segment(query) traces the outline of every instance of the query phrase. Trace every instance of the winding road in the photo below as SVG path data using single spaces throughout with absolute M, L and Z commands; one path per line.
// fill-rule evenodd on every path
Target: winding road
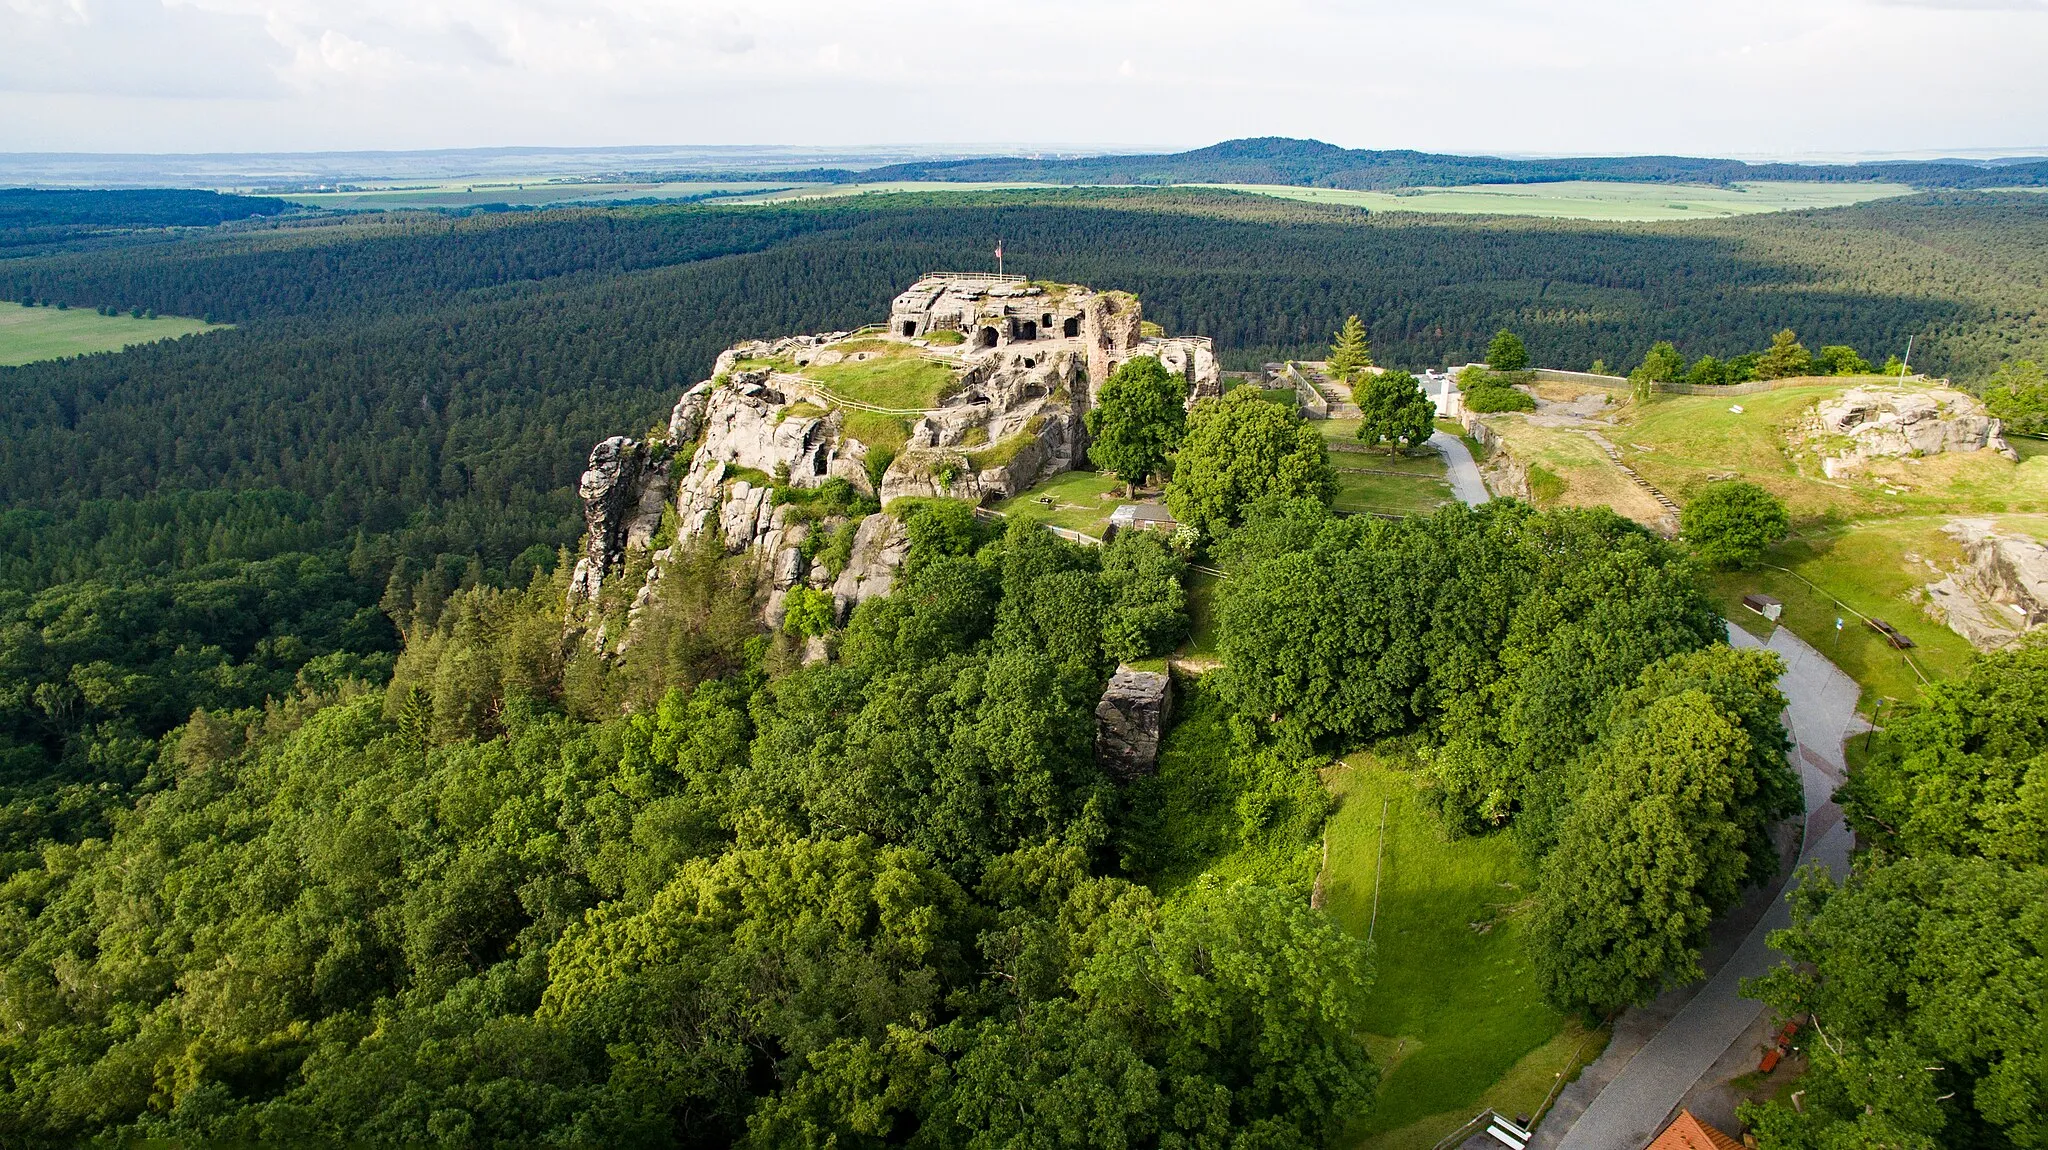
M 1640 1150 L 1651 1141 L 1686 1094 L 1758 1017 L 1765 1005 L 1740 995 L 1740 981 L 1766 973 L 1783 958 L 1768 946 L 1768 934 L 1790 925 L 1789 903 L 1780 896 L 1731 957 L 1675 1016 L 1627 1061 L 1567 1129 L 1540 1128 L 1531 1145 L 1568 1150 Z M 1831 794 L 1844 777 L 1843 738 L 1861 726 L 1854 711 L 1860 694 L 1857 684 L 1812 647 L 1780 627 L 1766 645 L 1732 624 L 1728 628 L 1731 646 L 1753 648 L 1766 647 L 1784 658 L 1788 668 L 1779 683 L 1789 702 L 1785 716 L 1806 798 L 1805 832 L 1798 865 L 1823 864 L 1838 880 L 1847 873 L 1852 836 Z

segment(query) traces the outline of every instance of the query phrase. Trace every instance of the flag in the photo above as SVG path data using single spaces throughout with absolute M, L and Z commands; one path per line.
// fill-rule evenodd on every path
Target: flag
M 1003 259 L 1004 254 L 1001 240 L 999 239 L 995 248 L 994 255 L 999 260 Z

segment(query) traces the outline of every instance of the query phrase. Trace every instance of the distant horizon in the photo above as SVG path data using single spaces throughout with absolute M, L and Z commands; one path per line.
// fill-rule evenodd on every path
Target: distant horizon
M 699 173 L 839 168 L 854 170 L 905 162 L 1007 157 L 1054 158 L 1179 154 L 1225 141 L 1194 145 L 1051 142 L 920 143 L 843 145 L 764 144 L 494 145 L 400 148 L 188 152 L 0 151 L 0 187 L 152 186 L 211 187 L 289 186 L 354 181 L 550 178 L 565 179 L 652 172 Z M 1526 160 L 1617 158 L 1660 155 L 1745 162 L 1837 166 L 1861 163 L 1957 161 L 1974 164 L 2048 157 L 2048 144 L 1994 148 L 1946 148 L 1859 152 L 1713 153 L 1602 151 L 1573 152 L 1391 148 L 1352 148 L 1370 151 L 1417 151 L 1435 155 Z M 628 168 L 608 161 L 638 161 Z M 464 165 L 463 160 L 502 162 Z

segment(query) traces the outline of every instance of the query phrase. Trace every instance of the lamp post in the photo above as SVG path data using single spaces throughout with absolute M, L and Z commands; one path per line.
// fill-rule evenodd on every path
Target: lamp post
M 1897 701 L 1889 696 L 1883 696 L 1874 711 L 1870 729 L 1866 735 L 1865 745 L 1863 749 L 1865 754 L 1869 754 L 1871 741 L 1877 728 L 1877 720 L 1880 716 L 1886 704 Z

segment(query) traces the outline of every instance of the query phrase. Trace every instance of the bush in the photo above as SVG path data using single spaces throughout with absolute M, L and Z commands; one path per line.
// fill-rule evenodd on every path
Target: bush
M 1681 513 L 1682 536 L 1700 559 L 1710 567 L 1722 569 L 1746 569 L 1756 567 L 1767 547 L 1785 538 L 1790 524 L 1784 504 L 1762 487 L 1743 481 L 1726 481 L 1707 485 Z
M 1477 387 L 1464 392 L 1464 404 L 1467 410 L 1480 414 L 1511 411 L 1533 411 L 1536 406 L 1534 398 L 1525 392 L 1508 385 L 1488 381 Z

